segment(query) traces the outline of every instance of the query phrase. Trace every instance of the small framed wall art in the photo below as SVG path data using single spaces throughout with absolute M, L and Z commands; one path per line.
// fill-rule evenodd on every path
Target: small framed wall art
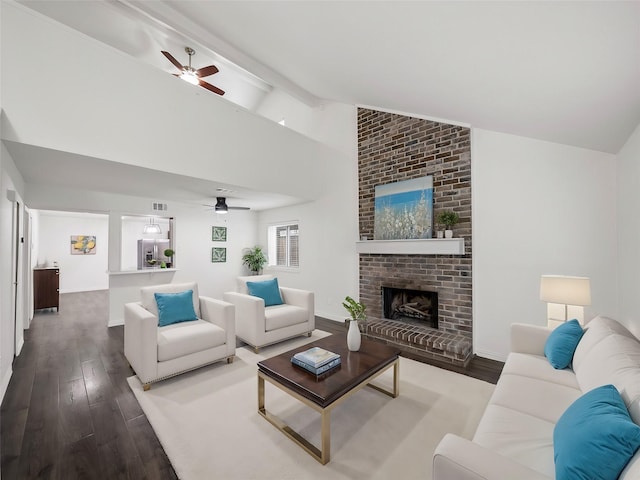
M 226 248 L 213 247 L 212 249 L 211 262 L 214 263 L 225 263 L 226 261 Z
M 71 235 L 70 239 L 71 247 L 71 255 L 96 255 L 96 236 L 88 235 Z
M 213 226 L 212 229 L 212 241 L 226 242 L 227 240 L 227 227 L 217 226 Z

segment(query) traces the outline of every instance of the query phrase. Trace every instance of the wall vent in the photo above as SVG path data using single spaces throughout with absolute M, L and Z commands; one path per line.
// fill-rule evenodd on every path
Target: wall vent
M 165 203 L 152 202 L 152 210 L 158 212 L 163 212 L 168 210 L 168 205 Z

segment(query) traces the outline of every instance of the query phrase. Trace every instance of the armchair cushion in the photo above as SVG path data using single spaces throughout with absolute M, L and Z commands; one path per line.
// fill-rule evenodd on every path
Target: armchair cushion
M 158 344 L 158 361 L 165 361 L 177 358 L 225 344 L 226 340 L 226 333 L 224 329 L 207 321 L 199 319 L 195 321 L 186 323 L 178 323 L 158 328 L 157 340 Z
M 309 312 L 305 309 L 292 305 L 283 304 L 265 308 L 265 331 L 270 331 L 302 323 L 308 322 Z
M 277 278 L 263 281 L 251 281 L 245 282 L 250 295 L 262 298 L 265 303 L 265 307 L 276 305 L 282 305 L 283 303 L 278 284 Z
M 248 295 L 249 293 L 247 286 L 247 282 L 257 282 L 274 279 L 274 275 L 268 274 L 262 275 L 242 276 L 237 277 L 237 292 L 243 294 Z
M 167 284 L 151 286 L 141 288 L 141 303 L 143 307 L 157 317 L 159 316 L 157 305 L 154 294 L 157 292 L 160 293 L 178 293 L 183 292 L 189 289 L 193 291 L 193 304 L 195 313 L 198 318 L 201 318 L 199 302 L 199 297 L 198 286 L 196 282 L 183 282 L 185 283 Z
M 193 290 L 188 290 L 180 293 L 154 293 L 159 315 L 158 326 L 162 327 L 176 323 L 198 320 L 193 305 Z

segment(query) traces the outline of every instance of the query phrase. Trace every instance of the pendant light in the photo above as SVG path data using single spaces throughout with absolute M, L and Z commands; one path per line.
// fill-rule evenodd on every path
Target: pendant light
M 161 233 L 161 229 L 159 224 L 155 223 L 153 223 L 153 218 L 149 218 L 149 224 L 146 224 L 143 229 L 143 233 L 146 234 L 159 234 Z

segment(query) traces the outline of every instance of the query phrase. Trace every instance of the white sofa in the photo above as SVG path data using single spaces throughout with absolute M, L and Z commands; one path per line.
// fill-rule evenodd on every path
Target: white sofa
M 433 461 L 433 480 L 507 479 L 522 480 L 555 479 L 553 437 L 554 426 L 565 410 L 584 393 L 602 385 L 613 384 L 621 394 L 634 423 L 640 424 L 640 342 L 620 323 L 605 317 L 598 317 L 589 322 L 574 354 L 572 368 L 555 370 L 544 355 L 544 346 L 551 329 L 515 323 L 511 329 L 511 350 L 495 390 L 471 441 L 449 434 L 444 437 L 434 452 Z M 620 480 L 640 480 L 640 451 L 637 451 L 620 476 Z
M 146 392 L 152 383 L 216 362 L 226 360 L 229 364 L 233 361 L 236 346 L 235 331 L 235 312 L 233 304 L 207 297 L 198 297 L 198 285 L 194 282 L 147 286 L 141 289 L 141 301 L 125 305 L 124 347 L 125 356 L 141 382 Z M 164 326 L 158 326 L 158 310 L 154 293 L 178 293 L 193 289 L 193 306 L 198 319 Z
M 246 282 L 251 281 L 257 282 L 274 279 L 274 275 L 259 275 L 255 276 L 242 276 L 237 278 L 237 291 L 223 293 L 223 299 L 235 306 L 236 322 L 236 336 L 254 348 L 256 352 L 262 347 L 305 334 L 310 336 L 315 327 L 314 294 L 309 291 L 279 286 L 283 304 L 265 307 L 265 301 L 261 298 L 249 295 Z

